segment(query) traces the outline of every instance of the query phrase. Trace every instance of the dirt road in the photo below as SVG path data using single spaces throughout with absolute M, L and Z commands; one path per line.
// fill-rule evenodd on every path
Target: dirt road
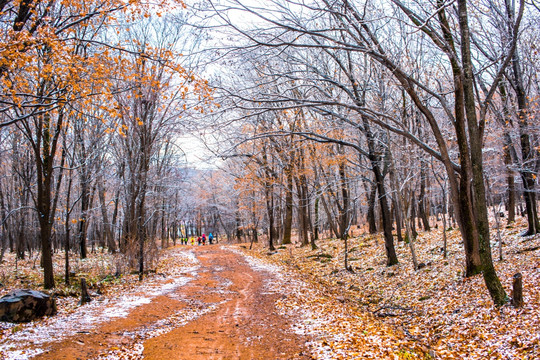
M 100 324 L 97 328 L 47 345 L 48 351 L 35 357 L 37 359 L 107 359 L 125 358 L 164 359 L 310 359 L 305 344 L 308 339 L 290 332 L 290 322 L 295 320 L 276 314 L 275 301 L 282 295 L 270 292 L 264 281 L 272 281 L 271 274 L 251 268 L 242 256 L 221 248 L 218 244 L 213 246 L 191 247 L 200 263 L 200 267 L 194 279 L 166 295 L 155 297 L 149 303 L 140 305 L 131 311 L 127 317 Z M 135 349 L 130 355 L 125 353 L 126 349 Z

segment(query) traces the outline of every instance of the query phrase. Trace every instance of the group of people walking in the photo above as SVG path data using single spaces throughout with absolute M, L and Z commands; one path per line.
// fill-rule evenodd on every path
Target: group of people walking
M 208 238 L 204 233 L 200 236 L 196 237 L 184 238 L 181 239 L 181 244 L 184 245 L 189 245 L 187 244 L 195 245 L 195 240 L 197 243 L 197 245 L 206 245 L 207 240 L 209 244 L 213 244 L 215 238 L 211 232 L 208 236 Z

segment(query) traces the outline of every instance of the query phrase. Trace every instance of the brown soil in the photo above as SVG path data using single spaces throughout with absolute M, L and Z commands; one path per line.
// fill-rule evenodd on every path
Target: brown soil
M 131 311 L 128 317 L 102 324 L 89 334 L 78 334 L 65 340 L 49 344 L 49 351 L 36 357 L 38 359 L 90 359 L 120 347 L 129 348 L 138 343 L 143 343 L 144 347 L 143 358 L 148 359 L 298 359 L 310 359 L 305 346 L 306 338 L 290 332 L 290 323 L 295 320 L 278 315 L 275 308 L 275 302 L 281 295 L 268 292 L 264 285 L 265 278 L 272 281 L 270 274 L 253 270 L 240 255 L 221 249 L 219 245 L 192 248 L 201 264 L 197 277 L 188 284 L 165 296 L 156 297 L 148 304 L 142 305 Z M 205 310 L 214 305 L 215 309 L 194 320 L 156 337 L 132 336 L 161 319 L 171 316 L 183 309 Z

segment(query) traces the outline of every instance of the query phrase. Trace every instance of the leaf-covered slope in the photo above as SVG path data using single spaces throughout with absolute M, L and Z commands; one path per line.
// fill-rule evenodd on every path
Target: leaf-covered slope
M 355 273 L 344 271 L 344 241 L 334 239 L 318 241 L 319 249 L 313 251 L 308 248 L 282 247 L 275 254 L 269 255 L 262 247 L 249 253 L 284 267 L 310 285 L 297 298 L 284 300 L 281 307 L 309 313 L 306 317 L 323 323 L 326 334 L 332 334 L 331 338 L 321 338 L 320 348 L 342 349 L 343 358 L 352 359 L 368 356 L 370 351 L 388 357 L 391 353 L 401 358 L 429 356 L 475 359 L 498 358 L 518 358 L 531 359 L 540 357 L 540 290 L 537 285 L 540 280 L 540 237 L 520 238 L 518 228 L 509 227 L 502 232 L 504 260 L 494 263 L 507 291 L 511 294 L 512 276 L 519 271 L 523 275 L 524 307 L 518 310 L 508 305 L 498 308 L 493 306 L 481 277 L 463 278 L 463 251 L 458 230 L 448 231 L 448 257 L 444 260 L 442 252 L 442 233 L 440 229 L 421 234 L 415 243 L 418 257 L 426 266 L 414 271 L 408 245 L 403 243 L 396 245 L 400 264 L 390 267 L 385 266 L 383 240 L 378 236 L 363 235 L 349 240 L 349 260 Z

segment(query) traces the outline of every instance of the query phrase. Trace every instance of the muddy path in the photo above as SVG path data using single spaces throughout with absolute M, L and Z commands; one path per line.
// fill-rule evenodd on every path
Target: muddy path
M 197 274 L 191 281 L 169 293 L 155 298 L 131 310 L 126 317 L 103 323 L 90 331 L 85 331 L 62 340 L 47 344 L 47 351 L 34 357 L 36 359 L 167 359 L 310 359 L 306 346 L 308 339 L 290 331 L 292 319 L 276 314 L 275 303 L 281 295 L 270 291 L 266 284 L 272 280 L 272 275 L 266 272 L 253 270 L 241 255 L 224 249 L 217 245 L 186 248 L 193 251 L 200 263 Z

